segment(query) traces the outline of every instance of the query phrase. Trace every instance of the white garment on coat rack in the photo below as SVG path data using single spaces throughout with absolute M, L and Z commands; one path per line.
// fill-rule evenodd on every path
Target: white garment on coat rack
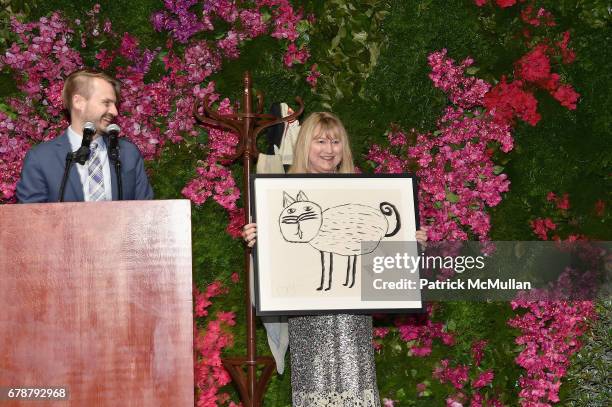
M 298 120 L 293 121 L 285 124 L 285 127 L 280 147 L 280 152 L 282 164 L 289 165 L 293 164 L 293 155 L 298 135 L 300 128 L 300 124 Z M 285 103 L 280 103 L 282 117 L 286 117 L 293 113 L 293 110 Z
M 261 318 L 267 333 L 268 344 L 275 360 L 278 374 L 283 374 L 285 366 L 285 356 L 288 348 L 289 342 L 288 324 L 286 316 L 264 316 L 259 318 Z M 280 157 L 278 147 L 274 146 L 275 155 L 271 155 L 259 154 L 256 168 L 256 172 L 260 174 L 282 174 L 285 172 Z M 251 255 L 250 268 L 251 284 L 250 288 L 252 301 L 254 306 L 255 293 L 254 290 L 254 277 L 253 258 Z
M 279 148 L 274 144 L 274 155 L 270 155 L 259 153 L 256 168 L 256 173 L 261 174 L 281 174 L 285 172 L 284 169 L 279 152 Z

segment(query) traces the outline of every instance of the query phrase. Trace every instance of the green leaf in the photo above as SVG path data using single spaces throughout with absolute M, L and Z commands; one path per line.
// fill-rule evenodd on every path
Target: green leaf
M 310 23 L 306 20 L 301 20 L 298 24 L 296 28 L 299 33 L 302 34 L 309 31 L 312 27 Z
M 353 33 L 353 40 L 354 40 L 360 43 L 365 44 L 366 41 L 368 37 L 368 34 L 364 31 L 359 31 L 361 32 Z
M 466 73 L 470 75 L 475 75 L 480 69 L 480 68 L 475 66 L 471 66 L 466 69 Z
M 342 24 L 339 29 L 336 36 L 332 39 L 330 49 L 332 50 L 338 47 L 338 46 L 340 42 L 346 35 L 346 30 L 344 26 Z
M 458 195 L 455 194 L 449 191 L 449 192 L 446 193 L 446 200 L 452 203 L 454 203 L 458 202 L 459 198 Z
M 493 167 L 493 171 L 495 175 L 498 175 L 502 173 L 505 168 L 504 166 L 497 165 Z
M 378 43 L 371 43 L 366 45 L 366 47 L 370 53 L 370 65 L 372 69 L 376 66 L 378 59 L 380 55 L 380 47 Z

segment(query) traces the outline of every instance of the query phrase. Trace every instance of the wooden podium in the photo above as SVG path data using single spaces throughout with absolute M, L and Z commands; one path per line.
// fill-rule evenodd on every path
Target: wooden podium
M 190 203 L 186 200 L 169 201 L 148 201 L 11 205 L 0 206 L 0 390 L 0 406 L 194 406 L 192 285 Z M 67 400 L 34 399 L 39 401 L 7 399 L 7 388 L 53 388 L 67 388 Z

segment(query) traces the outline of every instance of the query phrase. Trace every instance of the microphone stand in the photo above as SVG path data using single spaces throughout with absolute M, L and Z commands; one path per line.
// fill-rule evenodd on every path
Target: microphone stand
M 59 194 L 59 202 L 64 202 L 65 187 L 68 179 L 70 170 L 75 161 L 83 166 L 88 159 L 90 154 L 90 145 L 92 136 L 95 134 L 96 130 L 94 124 L 90 122 L 86 122 L 83 127 L 83 137 L 81 145 L 75 152 L 68 152 L 66 158 L 66 163 Z
M 76 153 L 72 152 L 68 152 L 66 156 L 66 163 L 65 170 L 63 176 L 59 194 L 59 202 L 64 202 L 64 198 L 65 188 L 68 178 L 69 174 L 69 172 L 76 159 Z
M 121 163 L 120 159 L 118 138 L 116 134 L 109 134 L 109 157 L 110 161 L 114 164 L 117 179 L 118 195 L 118 199 L 119 201 L 123 200 L 122 175 L 121 174 Z
M 64 202 L 65 187 L 68 179 L 70 170 L 72 166 L 75 162 L 84 165 L 88 158 L 90 153 L 90 148 L 86 145 L 82 145 L 77 151 L 73 152 L 68 152 L 66 156 L 66 163 L 65 170 L 63 176 L 59 194 L 59 202 Z

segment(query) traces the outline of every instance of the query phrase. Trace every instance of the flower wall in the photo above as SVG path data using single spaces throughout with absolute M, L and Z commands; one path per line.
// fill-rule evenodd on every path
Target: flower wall
M 157 199 L 186 197 L 192 201 L 197 405 L 236 405 L 240 400 L 219 360 L 224 355 L 240 355 L 245 352 L 241 242 L 237 239 L 242 220 L 241 167 L 223 160 L 237 145 L 237 136 L 226 131 L 197 127 L 191 111 L 206 98 L 224 114 L 238 108 L 243 70 L 251 70 L 255 89 L 265 91 L 267 103 L 303 97 L 308 111 L 331 109 L 343 119 L 349 131 L 358 166 L 368 172 L 414 172 L 421 178 L 420 207 L 421 223 L 430 225 L 430 240 L 462 240 L 609 239 L 609 181 L 606 136 L 610 134 L 609 105 L 608 49 L 602 47 L 610 17 L 605 2 L 501 1 L 358 2 L 354 1 L 224 0 L 133 1 L 131 8 L 109 5 L 32 1 L 11 9 L 27 11 L 23 16 L 6 10 L 5 43 L 0 56 L 0 203 L 13 204 L 15 185 L 26 150 L 35 143 L 54 138 L 67 124 L 61 113 L 60 91 L 67 73 L 84 66 L 107 70 L 124 83 L 118 124 L 143 153 Z M 571 370 L 573 354 L 581 350 L 581 338 L 597 315 L 594 302 L 560 302 L 536 303 L 518 299 L 512 303 L 433 303 L 424 315 L 376 316 L 375 342 L 380 393 L 385 405 L 551 406 L 579 390 Z M 265 406 L 291 405 L 289 372 L 273 378 L 265 398 Z M 258 330 L 258 351 L 269 354 L 261 326 Z

